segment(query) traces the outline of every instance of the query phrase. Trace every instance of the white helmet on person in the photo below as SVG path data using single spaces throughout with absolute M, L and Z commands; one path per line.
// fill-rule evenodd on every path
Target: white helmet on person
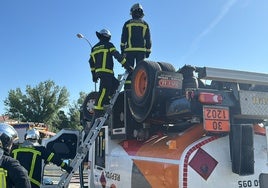
M 14 127 L 8 124 L 4 123 L 0 123 L 0 148 L 1 148 L 8 153 L 9 153 L 14 143 L 16 143 L 18 140 L 19 139 L 17 131 L 14 128 Z
M 136 3 L 131 7 L 130 11 L 131 15 L 134 11 L 139 10 L 143 11 L 143 8 L 141 4 L 137 3 Z
M 40 138 L 40 134 L 38 130 L 34 128 L 33 128 L 31 129 L 30 129 L 26 132 L 25 139 L 26 140 L 34 141 L 38 141 Z
M 130 16 L 131 14 L 133 18 L 142 18 L 144 15 L 143 8 L 141 4 L 137 3 L 136 3 L 131 7 L 130 12 Z
M 110 39 L 111 37 L 111 32 L 107 29 L 103 29 L 98 32 L 97 30 L 96 33 L 97 37 L 100 39 L 101 38 L 105 38 Z

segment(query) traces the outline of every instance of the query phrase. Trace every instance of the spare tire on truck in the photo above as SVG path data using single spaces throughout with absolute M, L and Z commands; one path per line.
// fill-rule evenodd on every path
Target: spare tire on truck
M 182 84 L 182 75 L 176 72 L 174 66 L 168 63 L 162 62 L 143 61 L 138 64 L 133 72 L 132 79 L 131 97 L 129 99 L 129 108 L 134 119 L 139 123 L 148 122 L 148 123 L 161 124 L 166 121 L 166 102 L 170 97 L 178 96 L 181 90 Z
M 141 107 L 145 107 L 148 102 L 150 97 L 152 97 L 152 91 L 154 87 L 155 81 L 156 72 L 161 70 L 161 68 L 158 63 L 147 61 L 141 61 L 143 62 L 139 62 L 132 75 L 132 80 L 131 84 L 132 88 L 131 95 L 132 93 L 132 100 L 134 104 Z
M 153 93 L 153 89 L 155 84 L 155 80 L 156 72 L 161 70 L 161 68 L 159 64 L 154 62 L 148 61 L 140 61 L 134 70 L 132 75 L 131 90 L 131 100 L 129 102 L 130 110 L 135 120 L 140 123 L 144 121 L 150 112 L 151 110 L 151 100 Z
M 81 107 L 80 114 L 80 121 L 81 125 L 83 125 L 84 126 L 86 122 L 90 122 L 93 116 L 94 112 L 94 108 L 95 102 L 98 96 L 98 92 L 92 92 L 88 94 L 85 99 Z
M 160 66 L 161 67 L 161 71 L 176 72 L 176 70 L 172 64 L 164 62 L 157 62 Z

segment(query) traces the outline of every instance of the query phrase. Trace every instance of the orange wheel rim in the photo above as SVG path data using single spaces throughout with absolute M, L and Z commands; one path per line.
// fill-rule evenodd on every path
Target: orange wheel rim
M 139 97 L 145 96 L 144 95 L 146 91 L 148 82 L 147 79 L 147 72 L 146 74 L 145 70 L 139 70 L 136 75 L 134 84 L 135 94 Z

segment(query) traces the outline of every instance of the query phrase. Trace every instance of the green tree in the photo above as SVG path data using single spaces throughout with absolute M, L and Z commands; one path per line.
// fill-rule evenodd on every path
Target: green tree
M 52 123 L 51 129 L 50 130 L 54 132 L 56 132 L 59 130 L 69 128 L 78 130 L 82 130 L 83 128 L 80 124 L 80 110 L 81 106 L 83 103 L 87 93 L 81 92 L 78 94 L 80 95 L 79 99 L 72 104 L 68 106 L 68 111 L 66 112 L 62 110 L 60 110 L 55 119 Z
M 57 115 L 53 122 L 52 123 L 52 127 L 51 125 L 50 129 L 52 132 L 57 132 L 62 129 L 65 128 L 69 128 L 69 119 L 63 110 L 60 110 L 57 114 Z
M 69 106 L 69 116 L 70 122 L 69 126 L 70 128 L 79 129 L 81 130 L 83 128 L 80 123 L 80 110 L 85 98 L 86 98 L 87 94 L 84 92 L 80 92 L 79 94 L 80 96 L 78 100 L 73 104 Z
M 39 83 L 36 87 L 32 87 L 29 85 L 26 86 L 26 92 L 27 93 L 23 94 L 20 88 L 15 89 L 9 91 L 7 99 L 5 99 L 4 103 L 7 108 L 8 112 L 12 118 L 21 118 L 20 120 L 24 121 L 33 122 L 45 123 L 51 125 L 53 121 L 57 119 L 57 116 L 60 110 L 68 105 L 68 101 L 69 93 L 65 87 L 61 87 L 56 85 L 53 81 L 49 80 L 44 82 Z

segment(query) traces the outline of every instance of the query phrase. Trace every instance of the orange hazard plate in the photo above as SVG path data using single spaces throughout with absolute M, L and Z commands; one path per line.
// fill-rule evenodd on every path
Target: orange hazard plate
M 203 113 L 204 129 L 209 132 L 229 132 L 230 130 L 230 123 L 229 112 L 229 108 L 227 107 L 204 106 L 203 109 Z

